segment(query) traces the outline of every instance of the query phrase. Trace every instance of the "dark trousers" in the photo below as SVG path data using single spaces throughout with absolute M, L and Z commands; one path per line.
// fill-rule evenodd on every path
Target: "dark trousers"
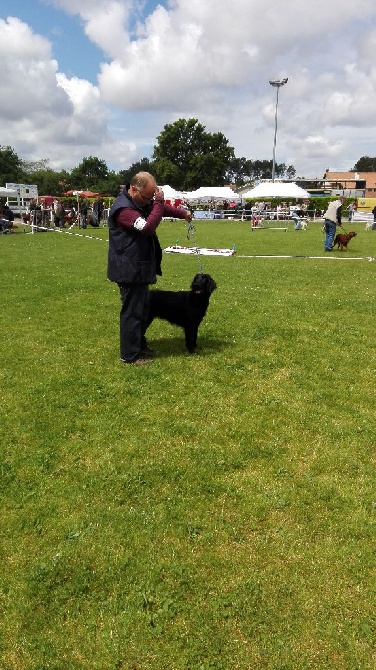
M 336 231 L 336 223 L 332 222 L 331 220 L 325 219 L 325 251 L 332 250 L 333 246 L 333 243 Z
M 140 356 L 142 350 L 146 345 L 145 333 L 147 325 L 147 320 L 149 309 L 149 288 L 148 284 L 132 284 L 118 283 L 122 302 L 122 307 L 120 313 L 120 356 L 123 361 L 131 362 Z

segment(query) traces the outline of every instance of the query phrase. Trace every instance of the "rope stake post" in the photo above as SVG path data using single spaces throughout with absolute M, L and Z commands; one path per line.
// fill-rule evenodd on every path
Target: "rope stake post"
M 203 268 L 202 261 L 200 253 L 200 250 L 197 246 L 195 239 L 196 231 L 196 229 L 194 225 L 191 220 L 189 223 L 187 231 L 187 240 L 189 241 L 192 236 L 193 247 L 197 248 L 198 261 L 199 267 L 199 273 L 203 275 Z

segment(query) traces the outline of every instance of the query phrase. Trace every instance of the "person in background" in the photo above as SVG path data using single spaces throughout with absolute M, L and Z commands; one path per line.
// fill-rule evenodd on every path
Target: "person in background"
M 12 228 L 13 227 L 14 219 L 14 213 L 7 204 L 4 204 L 3 207 L 3 211 L 2 215 L 4 219 L 5 219 L 9 222 L 10 226 L 8 227 Z
M 55 198 L 53 203 L 54 219 L 54 223 L 55 227 L 59 227 L 63 228 L 64 227 L 65 217 L 65 210 L 61 202 L 58 198 Z
M 341 222 L 342 208 L 344 200 L 344 197 L 339 197 L 337 200 L 329 202 L 328 208 L 324 214 L 325 240 L 324 248 L 327 253 L 333 250 L 333 243 L 336 231 L 336 227 L 337 225 L 341 226 Z
M 374 221 L 372 226 L 372 230 L 376 230 L 376 204 L 375 206 L 372 210 L 373 218 L 374 216 Z
M 42 215 L 41 210 L 41 206 L 37 198 L 33 198 L 30 202 L 29 208 L 30 212 L 30 223 L 35 226 L 39 226 L 41 223 L 41 219 Z
M 304 217 L 308 217 L 308 205 L 306 201 L 303 201 L 300 207 L 301 212 L 302 210 L 302 214 Z
M 68 224 L 70 227 L 75 224 L 77 220 L 77 216 L 76 203 L 71 202 L 69 205 L 68 211 L 67 213 L 65 212 L 64 222 L 66 220 Z
M 91 224 L 99 228 L 103 213 L 103 204 L 102 200 L 98 197 L 95 201 L 93 205 L 93 206 L 92 218 L 95 223 Z
M 348 205 L 347 209 L 348 215 L 348 221 L 351 222 L 353 218 L 354 213 L 356 210 L 355 206 L 353 202 L 352 202 Z
M 294 230 L 298 230 L 302 228 L 302 220 L 305 216 L 304 212 L 300 207 L 300 205 L 296 205 L 294 209 L 293 209 L 291 213 L 291 217 L 294 222 Z
M 89 206 L 87 200 L 84 200 L 81 205 L 80 212 L 80 227 L 84 229 L 87 227 L 87 218 Z
M 41 222 L 42 222 L 42 226 L 46 228 L 49 228 L 51 223 L 51 209 L 50 205 L 47 204 L 46 200 L 41 200 L 41 213 L 42 217 Z
M 8 233 L 12 232 L 12 230 L 14 223 L 14 213 L 7 204 L 3 204 L 5 205 L 0 206 L 0 232 L 4 233 Z
M 149 284 L 156 284 L 156 276 L 162 274 L 161 269 L 162 251 L 156 234 L 156 230 L 164 216 L 191 221 L 191 213 L 187 210 L 166 205 L 163 192 L 156 184 L 154 177 L 149 172 L 139 172 L 132 177 L 130 184 L 126 185 L 111 207 L 108 220 L 109 234 L 108 267 L 107 272 L 108 280 L 118 283 L 122 304 L 120 315 L 120 360 L 125 363 L 142 365 L 150 362 L 153 353 L 147 346 L 145 335 L 149 305 Z

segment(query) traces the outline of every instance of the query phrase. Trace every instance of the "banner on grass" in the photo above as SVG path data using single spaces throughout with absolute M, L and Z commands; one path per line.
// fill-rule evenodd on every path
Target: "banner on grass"
M 166 248 L 163 250 L 167 253 L 193 254 L 207 256 L 231 256 L 235 254 L 235 249 L 214 249 L 208 248 L 190 247 L 175 245 Z

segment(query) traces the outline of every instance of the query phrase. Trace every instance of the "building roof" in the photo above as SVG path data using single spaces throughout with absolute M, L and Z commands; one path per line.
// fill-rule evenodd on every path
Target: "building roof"
M 324 180 L 341 182 L 344 188 L 356 188 L 355 184 L 362 181 L 365 182 L 365 196 L 374 196 L 376 193 L 376 172 L 358 172 L 354 171 L 348 172 L 336 172 L 327 170 L 324 176 Z M 346 182 L 348 186 L 344 186 Z

